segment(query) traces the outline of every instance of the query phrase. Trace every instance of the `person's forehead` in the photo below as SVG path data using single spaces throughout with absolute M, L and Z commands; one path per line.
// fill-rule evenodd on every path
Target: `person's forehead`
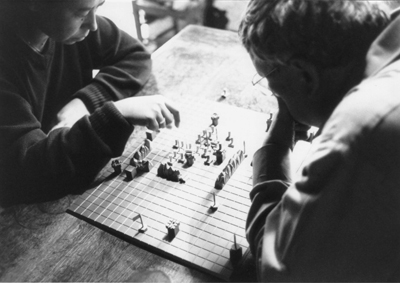
M 61 5 L 61 6 L 76 10 L 89 10 L 100 5 L 106 1 L 104 0 L 50 0 L 46 0 L 49 2 L 53 2 L 53 3 Z

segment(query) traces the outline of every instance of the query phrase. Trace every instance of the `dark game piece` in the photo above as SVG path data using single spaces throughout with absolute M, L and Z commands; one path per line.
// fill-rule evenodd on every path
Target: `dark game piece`
M 217 113 L 214 113 L 211 118 L 212 122 L 213 127 L 214 126 L 217 126 L 218 124 L 219 117 Z
M 223 150 L 220 149 L 216 151 L 216 160 L 215 164 L 217 164 L 218 165 L 223 163 L 226 157 L 226 152 L 227 151 Z
M 120 174 L 122 172 L 121 165 L 120 161 L 117 158 L 115 161 L 114 159 L 111 163 L 112 168 L 113 168 L 115 173 L 118 174 Z
M 180 222 L 179 222 L 175 220 L 169 220 L 166 226 L 168 232 L 168 236 L 171 241 L 174 237 L 175 238 L 179 231 Z
M 133 165 L 128 165 L 124 171 L 126 175 L 126 178 L 129 180 L 131 180 L 136 176 L 137 172 L 137 167 L 131 166 Z
M 237 265 L 240 261 L 242 257 L 243 253 L 242 248 L 241 246 L 237 244 L 236 239 L 236 234 L 234 234 L 234 243 L 231 248 L 230 251 L 230 260 L 232 264 L 233 265 Z
M 153 165 L 149 160 L 145 160 L 141 162 L 140 162 L 137 167 L 137 170 L 141 172 L 150 172 L 150 171 L 153 166 Z
M 189 167 L 193 165 L 195 160 L 195 158 L 193 154 L 192 155 L 192 151 L 186 151 L 185 156 L 186 162 L 185 164 Z
M 218 177 L 215 183 L 215 189 L 220 190 L 224 187 L 225 183 L 225 173 L 223 172 L 221 172 Z

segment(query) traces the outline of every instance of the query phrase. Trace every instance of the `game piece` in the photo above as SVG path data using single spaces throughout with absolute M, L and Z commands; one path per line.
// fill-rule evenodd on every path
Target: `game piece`
M 136 214 L 138 215 L 134 217 L 133 216 L 132 221 L 136 221 L 139 217 L 142 226 L 139 228 L 139 232 L 143 233 L 147 231 L 147 226 L 144 222 L 140 213 L 138 214 Z
M 144 142 L 144 146 L 148 149 L 148 154 L 152 149 L 152 143 L 150 139 L 146 139 Z
M 230 260 L 232 264 L 233 265 L 237 265 L 240 261 L 242 257 L 243 253 L 242 251 L 242 247 L 241 246 L 237 244 L 236 238 L 236 234 L 234 234 L 234 243 L 230 249 Z
M 178 149 L 179 147 L 179 140 L 175 140 L 175 144 L 173 146 L 174 149 Z
M 156 135 L 156 132 L 155 132 L 151 130 L 146 130 L 146 138 L 151 141 L 153 141 Z
M 217 113 L 214 113 L 211 118 L 212 122 L 213 127 L 214 126 L 217 126 L 218 124 L 219 117 Z
M 135 166 L 133 167 L 137 167 L 138 163 L 138 160 L 133 157 L 130 159 L 130 165 Z
M 202 158 L 206 158 L 208 156 L 207 151 L 208 151 L 207 148 L 204 148 L 203 154 L 201 156 Z
M 193 165 L 194 163 L 195 158 L 193 154 L 192 155 L 192 151 L 188 150 L 187 150 L 185 154 L 186 163 L 185 164 L 189 167 Z
M 215 189 L 220 190 L 224 187 L 225 183 L 225 173 L 223 172 L 221 172 L 218 177 L 215 183 Z
M 210 207 L 210 208 L 214 213 L 218 208 L 218 204 L 216 200 L 216 196 L 214 192 L 213 194 L 213 203 Z
M 166 226 L 168 232 L 168 236 L 171 241 L 174 237 L 175 238 L 179 231 L 180 222 L 179 222 L 176 220 L 169 220 Z
M 215 164 L 218 165 L 222 164 L 224 161 L 226 157 L 226 150 L 222 150 L 222 146 L 223 145 L 219 144 L 219 148 L 216 152 L 215 155 L 216 153 L 216 160 Z
M 184 155 L 184 153 L 180 153 L 180 157 L 178 161 L 180 163 L 185 163 L 186 161 Z
M 229 143 L 228 147 L 234 148 L 234 143 L 233 145 L 234 140 L 232 137 L 230 140 L 230 145 Z
M 171 165 L 161 163 L 157 171 L 157 175 L 162 178 L 166 179 L 170 181 L 178 182 L 183 183 L 185 182 L 181 175 L 179 170 L 177 170 L 173 169 Z
M 230 141 L 232 138 L 231 137 L 231 133 L 229 130 L 228 135 L 226 139 L 226 141 Z
M 268 132 L 272 123 L 273 119 L 273 113 L 270 112 L 270 114 L 269 112 L 270 116 L 266 122 L 267 123 L 267 127 L 266 132 Z
M 226 98 L 229 96 L 229 92 L 227 88 L 223 88 L 221 95 L 221 98 L 225 99 Z
M 133 165 L 128 165 L 125 169 L 124 171 L 126 175 L 127 180 L 134 180 L 132 179 L 136 176 L 137 172 L 137 167 L 131 166 Z
M 235 171 L 243 161 L 245 156 L 244 155 L 242 150 L 239 150 L 238 152 L 234 154 L 220 174 L 218 175 L 214 188 L 218 190 L 221 190 L 231 177 Z
M 201 144 L 202 138 L 200 134 L 199 133 L 197 140 L 194 142 L 197 144 Z
M 112 161 L 111 164 L 111 165 L 114 170 L 114 171 L 116 174 L 120 174 L 122 172 L 121 165 L 120 161 L 117 159 L 116 159 Z
M 205 157 L 206 159 L 204 163 L 204 165 L 209 166 L 211 162 L 210 161 L 210 155 L 208 155 Z
M 141 172 L 150 172 L 150 171 L 153 166 L 151 162 L 147 160 L 144 160 L 139 163 L 138 162 L 137 169 L 137 170 Z
M 139 161 L 143 160 L 142 159 L 142 152 L 141 154 L 140 150 L 139 150 L 134 153 L 133 158 Z
M 244 253 L 248 247 L 245 237 L 245 223 L 251 201 L 248 195 L 252 188 L 250 160 L 244 159 L 242 144 L 246 139 L 245 150 L 248 155 L 252 154 L 265 132 L 266 114 L 253 112 L 243 109 L 238 109 L 226 104 L 207 101 L 199 104 L 191 100 L 180 109 L 182 121 L 179 129 L 159 131 L 150 145 L 146 144 L 144 133 L 139 132 L 127 145 L 120 159 L 123 174 L 111 174 L 112 178 L 107 178 L 114 169 L 103 170 L 99 179 L 103 180 L 95 190 L 89 190 L 78 197 L 68 211 L 73 214 L 97 224 L 114 234 L 121 235 L 130 242 L 148 248 L 153 252 L 172 258 L 185 265 L 193 266 L 212 274 L 226 283 L 235 268 L 230 259 L 230 249 L 233 243 L 233 233 L 236 233 L 237 243 L 241 245 Z M 199 158 L 203 153 L 205 138 L 201 137 L 205 128 L 205 137 L 210 138 L 209 134 L 211 123 L 210 118 L 213 113 L 218 113 L 220 117 L 218 126 L 214 130 L 209 141 L 210 147 L 205 149 L 212 162 L 209 167 L 203 164 L 206 159 Z M 148 154 L 140 160 L 134 160 L 137 174 L 132 181 L 127 181 L 124 171 L 137 150 L 143 155 Z M 177 219 L 181 224 L 175 232 L 175 237 L 170 241 L 165 226 L 169 219 Z M 131 219 L 139 213 L 149 229 L 143 234 L 138 231 L 141 226 L 138 219 L 134 223 Z M 235 148 L 228 148 L 229 141 L 225 141 L 229 131 L 234 140 Z M 218 209 L 213 212 L 213 192 L 215 192 Z M 148 160 L 150 173 L 142 172 L 141 166 L 145 166 Z M 187 149 L 198 139 L 199 133 L 201 138 L 191 151 Z M 177 163 L 182 153 L 186 163 Z M 216 165 L 216 160 L 220 154 L 221 165 Z M 177 139 L 179 145 L 177 149 L 172 148 Z M 242 123 L 243 117 L 247 118 L 250 123 Z M 185 146 L 181 150 L 181 141 L 185 141 Z M 194 163 L 189 166 L 191 157 Z M 229 179 L 224 172 L 230 173 Z M 219 141 L 216 134 L 221 135 Z M 231 165 L 227 165 L 232 158 Z

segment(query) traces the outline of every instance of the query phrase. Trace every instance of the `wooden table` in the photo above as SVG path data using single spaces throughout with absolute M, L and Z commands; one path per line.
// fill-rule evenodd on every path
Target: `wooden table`
M 143 272 L 156 270 L 164 272 L 172 282 L 210 282 L 219 280 L 209 275 L 186 267 L 132 245 L 66 213 L 67 208 L 76 196 L 68 196 L 58 201 L 27 206 L 23 205 L 10 208 L 0 213 L 0 281 L 141 281 Z M 251 80 L 255 72 L 248 55 L 240 43 L 236 33 L 195 26 L 189 26 L 153 54 L 154 66 L 154 75 L 142 91 L 142 95 L 161 93 L 177 101 L 184 96 L 201 96 L 208 99 L 260 111 L 269 112 L 275 105 L 274 98 L 263 95 L 252 86 Z M 251 255 L 248 261 L 232 279 L 234 281 L 255 281 L 255 276 Z M 221 99 L 221 94 L 224 87 L 229 93 L 226 99 Z

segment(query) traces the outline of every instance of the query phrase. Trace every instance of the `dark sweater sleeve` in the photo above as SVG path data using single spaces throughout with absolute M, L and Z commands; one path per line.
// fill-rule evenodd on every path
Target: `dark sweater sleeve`
M 81 53 L 90 54 L 92 68 L 100 70 L 92 82 L 77 92 L 74 97 L 81 99 L 91 112 L 100 107 L 107 101 L 115 101 L 135 95 L 144 85 L 148 80 L 151 70 L 151 62 L 150 55 L 139 41 L 133 38 L 123 31 L 117 28 L 113 22 L 103 17 L 97 16 L 98 30 L 95 32 L 90 33 L 86 40 L 79 45 L 81 49 L 87 49 Z
M 6 100 L 8 109 L 14 109 L 14 117 L 13 125 L 9 124 L 8 128 L 2 127 L 2 134 L 7 135 L 9 145 L 1 148 L 0 171 L 0 205 L 4 207 L 21 203 L 32 203 L 53 200 L 69 194 L 78 194 L 89 188 L 90 184 L 102 168 L 106 165 L 110 158 L 120 156 L 129 137 L 133 130 L 133 126 L 126 121 L 111 102 L 106 103 L 92 114 L 81 119 L 71 128 L 61 128 L 53 131 L 46 135 L 40 128 L 40 123 L 33 118 L 29 110 L 29 105 L 16 96 Z M 6 109 L 2 103 L 1 110 Z
M 22 203 L 32 203 L 53 200 L 69 194 L 80 194 L 86 189 L 109 160 L 122 154 L 126 143 L 133 131 L 133 127 L 119 112 L 110 100 L 116 100 L 136 94 L 143 86 L 149 76 L 151 67 L 150 56 L 139 42 L 120 31 L 108 20 L 98 17 L 99 29 L 75 47 L 80 50 L 77 54 L 83 57 L 90 54 L 90 64 L 84 65 L 101 71 L 94 79 L 70 96 L 81 98 L 90 110 L 91 115 L 83 117 L 71 128 L 62 128 L 52 131 L 48 134 L 42 130 L 42 121 L 38 112 L 40 102 L 38 97 L 28 96 L 20 85 L 27 85 L 12 62 L 8 68 L 3 64 L 0 74 L 0 206 L 7 206 Z

